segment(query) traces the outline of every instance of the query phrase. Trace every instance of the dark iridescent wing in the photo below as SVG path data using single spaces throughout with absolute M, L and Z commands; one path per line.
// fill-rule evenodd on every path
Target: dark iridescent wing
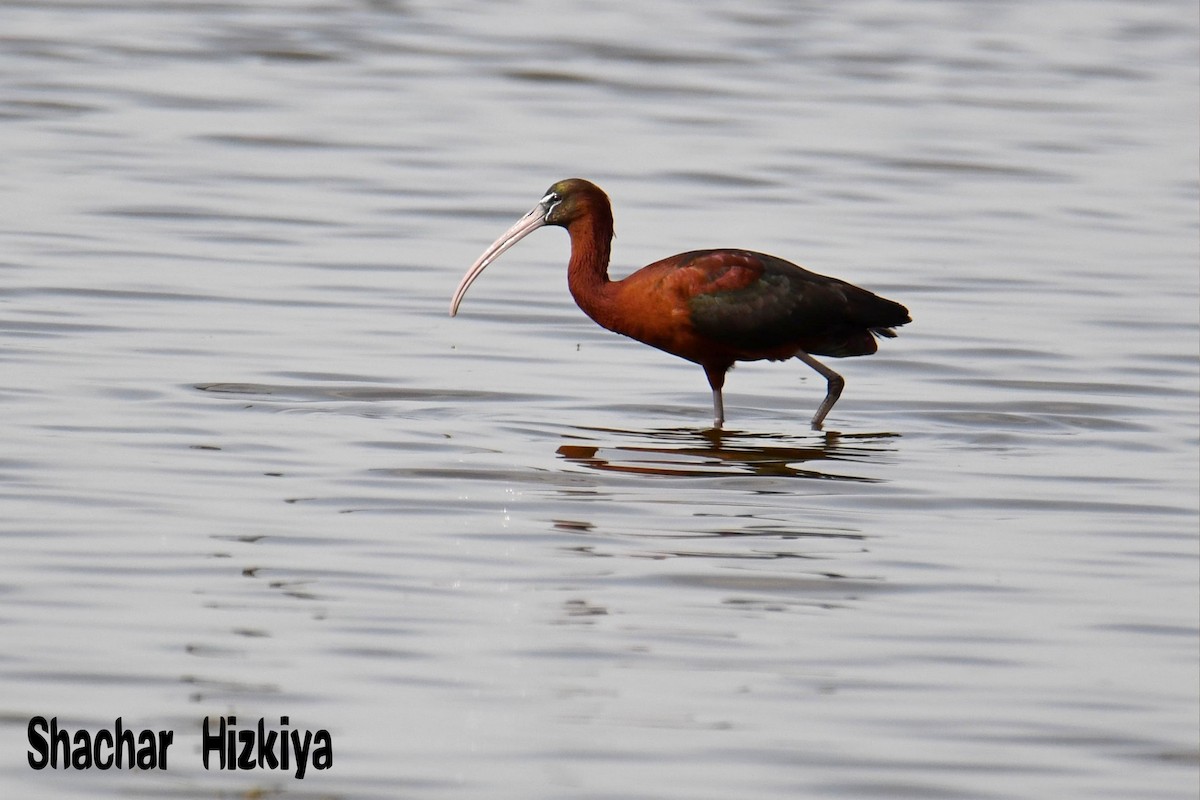
M 838 356 L 865 355 L 876 351 L 873 332 L 889 336 L 891 327 L 910 321 L 905 307 L 845 282 L 813 273 L 786 261 L 765 254 L 733 250 L 716 250 L 684 255 L 681 264 L 702 271 L 709 279 L 689 301 L 691 320 L 698 334 L 728 347 L 749 352 L 794 346 L 812 354 Z

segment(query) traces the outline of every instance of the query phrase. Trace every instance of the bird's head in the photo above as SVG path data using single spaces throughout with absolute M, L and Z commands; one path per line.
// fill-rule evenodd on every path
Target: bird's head
M 538 206 L 544 210 L 544 224 L 567 227 L 575 220 L 593 212 L 597 205 L 607 207 L 609 202 L 606 194 L 596 185 L 584 179 L 573 178 L 560 181 L 549 187 Z
M 586 217 L 599 215 L 607 219 L 611 235 L 611 208 L 607 195 L 596 185 L 584 179 L 574 178 L 555 182 L 536 205 L 486 249 L 463 278 L 453 295 L 450 306 L 450 315 L 454 316 L 468 288 L 487 266 L 522 239 L 537 229 L 548 225 L 568 228 L 576 221 Z

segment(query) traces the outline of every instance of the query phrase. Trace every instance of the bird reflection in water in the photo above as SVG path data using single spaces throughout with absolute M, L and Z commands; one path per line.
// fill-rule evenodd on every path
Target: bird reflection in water
M 869 483 L 878 482 L 877 478 L 824 471 L 807 466 L 817 462 L 844 464 L 862 463 L 895 451 L 890 442 L 899 434 L 888 433 L 866 434 L 846 434 L 827 432 L 807 443 L 783 444 L 775 437 L 761 437 L 715 429 L 699 431 L 692 429 L 657 432 L 651 436 L 662 441 L 663 445 L 649 444 L 608 446 L 582 443 L 563 444 L 556 451 L 558 456 L 580 466 L 599 471 L 673 477 L 755 476 L 766 478 L 802 478 Z

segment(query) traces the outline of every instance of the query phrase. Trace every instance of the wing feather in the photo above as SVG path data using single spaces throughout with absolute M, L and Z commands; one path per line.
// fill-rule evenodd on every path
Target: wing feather
M 785 350 L 790 347 L 817 355 L 842 356 L 865 355 L 876 351 L 875 335 L 895 336 L 890 328 L 910 322 L 906 308 L 844 281 L 814 273 L 776 257 L 748 251 L 718 250 L 685 255 L 679 266 L 696 271 L 694 291 L 689 300 L 690 318 L 697 333 L 726 348 L 761 358 L 765 352 Z

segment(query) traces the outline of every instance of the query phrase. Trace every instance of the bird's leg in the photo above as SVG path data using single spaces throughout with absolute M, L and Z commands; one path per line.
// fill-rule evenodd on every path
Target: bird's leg
M 795 356 L 827 379 L 827 394 L 814 416 L 811 423 L 814 430 L 821 430 L 823 422 L 826 416 L 838 400 L 846 382 L 842 376 L 801 350 Z
M 712 388 L 714 423 L 714 428 L 718 429 L 722 428 L 724 420 L 722 389 L 728 367 L 716 367 L 704 366 L 706 375 Z
M 713 388 L 712 392 L 713 396 L 714 418 L 714 428 L 720 429 L 723 425 L 724 419 L 722 388 Z

